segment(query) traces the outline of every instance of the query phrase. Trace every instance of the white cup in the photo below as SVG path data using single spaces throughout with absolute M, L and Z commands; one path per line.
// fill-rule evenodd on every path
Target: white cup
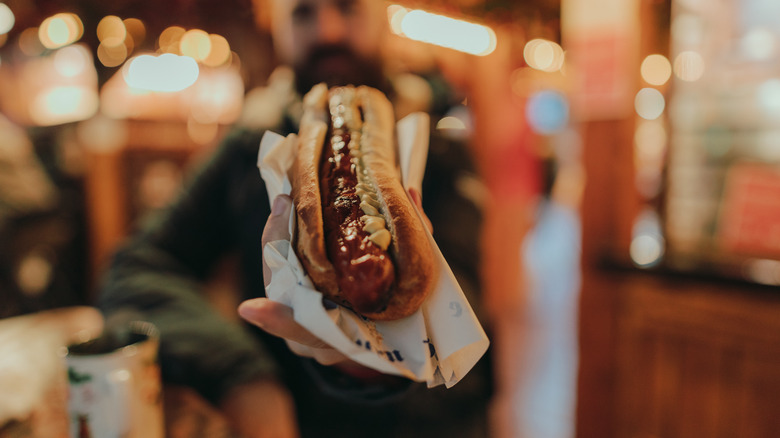
M 97 339 L 69 347 L 66 359 L 69 385 L 69 397 L 68 406 L 71 438 L 91 437 L 122 438 L 163 438 L 164 431 L 160 370 L 157 360 L 159 341 L 158 331 L 150 322 L 132 321 L 108 329 Z

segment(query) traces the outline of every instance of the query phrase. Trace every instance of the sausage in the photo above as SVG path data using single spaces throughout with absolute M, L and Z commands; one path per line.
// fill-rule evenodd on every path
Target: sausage
M 292 194 L 296 207 L 296 232 L 294 248 L 309 277 L 326 298 L 343 305 L 366 317 L 378 320 L 399 319 L 415 312 L 433 287 L 435 275 L 433 253 L 422 224 L 401 185 L 396 156 L 392 105 L 380 91 L 369 87 L 338 87 L 331 89 L 320 83 L 304 97 L 304 112 L 298 138 L 298 149 L 291 178 Z

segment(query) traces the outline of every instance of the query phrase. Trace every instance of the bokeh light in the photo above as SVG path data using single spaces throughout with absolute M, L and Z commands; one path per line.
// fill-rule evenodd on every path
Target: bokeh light
M 559 131 L 567 125 L 569 117 L 569 105 L 565 96 L 557 91 L 551 90 L 544 90 L 532 94 L 529 98 L 526 107 L 526 117 L 531 128 L 536 132 L 545 135 L 552 134 Z
M 639 266 L 644 267 L 650 267 L 658 263 L 663 255 L 664 251 L 664 244 L 662 236 L 651 234 L 640 234 L 633 238 L 630 245 L 630 256 L 633 262 Z
M 652 88 L 643 88 L 636 94 L 634 103 L 637 114 L 641 117 L 647 120 L 655 120 L 663 114 L 665 107 L 665 99 L 661 92 Z
M 171 26 L 162 31 L 158 39 L 158 47 L 161 52 L 166 53 L 180 54 L 180 42 L 186 31 L 185 29 L 179 26 Z
M 118 16 L 110 15 L 101 19 L 97 27 L 96 31 L 98 39 L 102 42 L 108 39 L 121 40 L 122 42 L 126 38 L 127 32 L 123 21 Z
M 215 67 L 227 65 L 234 61 L 238 61 L 226 38 L 217 34 L 210 34 L 200 29 L 193 29 L 187 30 L 178 26 L 170 26 L 161 33 L 157 40 L 159 52 L 180 55 L 189 57 L 202 64 L 211 67 Z
M 133 41 L 136 47 L 141 45 L 145 39 L 146 35 L 146 28 L 143 22 L 136 18 L 130 18 L 122 20 L 128 35 Z
M 662 172 L 667 143 L 667 131 L 664 124 L 661 120 L 639 120 L 634 135 L 634 158 L 636 171 L 635 180 L 637 191 L 647 199 L 651 199 L 659 194 L 663 183 Z
M 390 29 L 394 34 L 401 35 L 403 32 L 401 25 L 404 17 L 409 10 L 399 5 L 390 5 L 387 9 L 389 25 L 390 25 Z
M 483 56 L 491 53 L 496 49 L 497 41 L 495 32 L 489 27 L 478 24 L 420 10 L 407 11 L 395 8 L 395 14 L 391 20 L 391 28 L 402 30 L 399 34 L 413 40 L 427 43 L 475 55 Z M 400 20 L 400 25 L 396 22 Z
M 759 105 L 764 114 L 770 118 L 775 119 L 780 119 L 780 79 L 775 78 L 766 81 L 762 83 L 757 87 L 756 96 Z
M 653 54 L 646 57 L 643 61 L 640 68 L 642 78 L 649 84 L 659 86 L 663 85 L 670 79 L 672 72 L 671 62 L 664 56 L 659 54 Z
M 749 30 L 740 40 L 740 46 L 742 51 L 748 59 L 760 61 L 771 59 L 775 53 L 776 49 L 776 38 L 774 33 L 770 30 L 764 27 L 756 27 Z
M 19 37 L 18 42 L 19 48 L 22 53 L 31 57 L 41 55 L 46 48 L 41 43 L 39 36 L 39 28 L 28 28 L 23 30 Z
M 665 252 L 665 241 L 661 229 L 661 223 L 657 213 L 649 208 L 641 212 L 634 224 L 632 232 L 632 238 L 629 250 L 631 260 L 639 267 L 648 268 L 655 266 L 662 260 Z
M 4 3 L 0 3 L 0 34 L 5 34 L 9 32 L 13 27 L 15 23 L 15 16 L 10 8 Z
M 38 296 L 42 294 L 50 284 L 52 280 L 54 270 L 53 265 L 54 253 L 50 247 L 46 245 L 41 245 L 35 247 L 24 256 L 18 263 L 18 267 L 16 273 L 16 283 L 24 294 L 30 296 Z
M 208 125 L 231 119 L 235 120 L 239 115 L 237 110 L 241 107 L 244 93 L 244 84 L 236 70 L 230 69 L 210 69 L 203 71 L 201 77 L 191 90 L 191 103 L 190 114 L 192 119 L 201 124 Z
M 210 53 L 200 61 L 205 65 L 212 67 L 228 64 L 231 60 L 232 54 L 230 46 L 227 40 L 223 36 L 215 34 L 209 34 L 210 44 Z
M 182 36 L 179 43 L 179 53 L 182 55 L 191 57 L 198 61 L 201 61 L 207 57 L 211 50 L 211 41 L 207 32 L 199 29 L 193 29 L 185 32 Z
M 119 16 L 110 15 L 102 18 L 98 24 L 96 31 L 97 36 L 100 42 L 97 51 L 97 56 L 102 65 L 108 67 L 113 67 L 121 65 L 127 58 L 135 45 L 128 33 L 123 20 Z
M 196 61 L 190 57 L 176 55 L 169 53 L 165 53 L 158 56 L 146 55 L 141 55 L 131 60 L 124 78 L 126 82 L 130 87 L 141 90 L 165 92 L 173 92 L 185 89 L 195 83 L 199 74 L 199 69 Z
M 559 71 L 562 67 L 564 62 L 564 52 L 561 46 L 555 42 L 543 39 L 533 39 L 524 45 L 524 58 L 526 63 L 534 69 L 549 72 Z
M 762 284 L 780 286 L 780 261 L 768 259 L 754 259 L 746 262 L 744 268 L 746 276 L 752 280 Z
M 56 86 L 41 91 L 31 103 L 30 113 L 35 123 L 42 126 L 50 126 L 74 121 L 87 119 L 96 113 L 98 109 L 99 98 L 96 90 L 84 87 L 74 86 Z
M 97 49 L 97 57 L 102 64 L 107 67 L 115 67 L 120 65 L 127 59 L 128 53 L 127 47 L 124 43 L 124 40 L 120 40 L 117 38 L 108 38 L 100 43 Z
M 657 120 L 641 120 L 637 125 L 634 138 L 637 156 L 640 161 L 658 163 L 660 164 L 667 145 L 667 131 L 663 123 Z
M 466 130 L 466 126 L 464 122 L 458 118 L 454 116 L 446 116 L 439 120 L 436 125 L 436 129 L 462 130 Z
M 674 61 L 673 69 L 676 76 L 683 81 L 692 82 L 699 80 L 703 76 L 705 69 L 705 64 L 702 55 L 694 51 L 684 51 L 677 55 Z
M 55 69 L 62 77 L 74 77 L 84 72 L 89 65 L 92 59 L 88 50 L 84 45 L 71 45 L 58 50 L 54 55 L 53 61 Z
M 83 25 L 80 19 L 77 15 L 70 13 L 58 13 L 44 20 L 38 29 L 38 36 L 42 45 L 49 49 L 55 49 L 78 41 L 83 35 Z

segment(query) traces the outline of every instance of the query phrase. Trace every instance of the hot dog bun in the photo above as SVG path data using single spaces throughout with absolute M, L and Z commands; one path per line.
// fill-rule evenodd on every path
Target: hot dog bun
M 377 320 L 392 320 L 409 316 L 417 310 L 433 287 L 435 279 L 435 266 L 433 252 L 424 228 L 400 181 L 395 142 L 395 123 L 392 105 L 381 91 L 364 86 L 328 88 L 320 83 L 304 97 L 304 113 L 299 131 L 297 157 L 291 173 L 292 195 L 296 208 L 296 233 L 293 244 L 297 255 L 316 287 L 329 299 L 352 309 L 365 317 Z M 334 170 L 334 163 L 341 163 L 348 158 L 351 165 Z M 349 175 L 342 177 L 346 168 L 356 175 L 355 180 Z M 347 225 L 336 226 L 336 216 Z M 359 188 L 349 187 L 350 181 L 359 183 Z M 347 154 L 329 158 L 327 154 Z M 344 256 L 348 246 L 351 256 Z

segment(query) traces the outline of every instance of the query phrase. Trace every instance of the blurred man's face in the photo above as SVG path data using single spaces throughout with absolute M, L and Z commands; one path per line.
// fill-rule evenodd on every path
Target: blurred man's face
M 317 83 L 324 81 L 330 85 L 364 84 L 379 87 L 382 81 L 380 48 L 386 25 L 384 2 L 377 0 L 274 0 L 273 27 L 274 44 L 281 60 L 295 69 L 298 91 L 304 93 Z

